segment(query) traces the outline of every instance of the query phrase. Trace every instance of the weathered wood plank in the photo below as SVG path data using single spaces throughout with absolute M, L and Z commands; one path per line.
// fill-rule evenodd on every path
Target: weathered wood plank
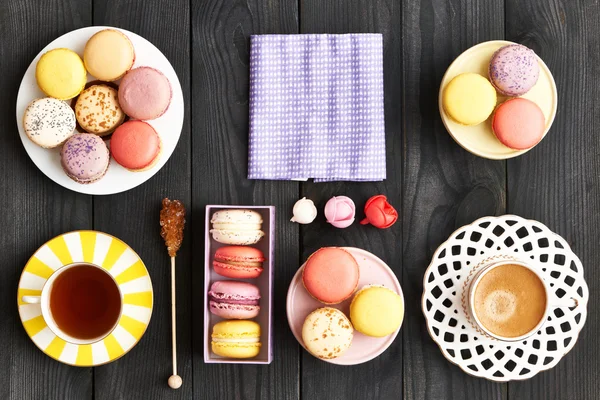
M 597 245 L 600 239 L 600 179 L 598 163 L 598 152 L 600 141 L 597 131 L 600 120 L 600 106 L 593 100 L 600 95 L 598 62 L 600 51 L 599 25 L 600 11 L 598 3 L 590 1 L 525 1 L 506 0 L 506 39 L 521 43 L 533 49 L 549 67 L 556 81 L 559 101 L 557 115 L 551 130 L 541 143 L 528 153 L 508 162 L 508 212 L 538 220 L 565 238 L 582 261 L 590 291 L 587 322 L 573 350 L 563 358 L 557 366 L 527 381 L 509 383 L 509 399 L 597 399 L 600 392 L 600 342 L 596 333 L 600 327 L 600 316 L 595 308 L 600 299 L 596 290 L 600 275 L 597 266 L 600 261 L 600 252 Z
M 192 269 L 190 256 L 192 245 L 192 207 L 190 190 L 191 170 L 191 135 L 189 110 L 190 100 L 190 25 L 189 4 L 188 0 L 155 0 L 151 2 L 140 0 L 123 2 L 96 0 L 94 4 L 94 24 L 115 26 L 129 30 L 146 38 L 165 54 L 176 71 L 183 90 L 185 106 L 185 121 L 177 148 L 166 165 L 152 178 L 141 186 L 124 193 L 111 196 L 99 196 L 94 199 L 94 228 L 115 235 L 128 243 L 143 259 L 149 271 L 153 283 L 154 295 L 154 309 L 149 327 L 139 344 L 121 359 L 108 365 L 95 368 L 95 399 L 128 399 L 132 398 L 149 399 L 191 398 L 193 389 L 192 366 L 191 329 L 193 317 L 191 306 L 192 287 L 191 282 Z M 183 247 L 177 254 L 177 315 L 178 373 L 183 379 L 183 386 L 175 391 L 168 387 L 167 380 L 171 373 L 171 344 L 170 263 L 164 243 L 160 237 L 159 216 L 161 201 L 164 197 L 180 199 L 187 206 L 188 215 Z M 170 132 L 161 132 L 164 136 Z
M 297 33 L 297 1 L 266 2 L 256 1 L 243 2 L 237 1 L 208 0 L 193 3 L 192 16 L 192 121 L 194 132 L 192 143 L 193 158 L 192 191 L 194 207 L 194 248 L 193 253 L 194 317 L 194 394 L 196 398 L 217 399 L 297 399 L 299 395 L 298 346 L 287 325 L 285 314 L 285 298 L 288 285 L 297 267 L 299 256 L 298 248 L 299 238 L 297 225 L 289 222 L 287 216 L 299 193 L 299 185 L 294 182 L 247 181 L 249 35 L 265 33 Z M 275 205 L 277 210 L 274 300 L 274 360 L 270 366 L 234 365 L 209 365 L 203 363 L 203 319 L 204 259 L 203 246 L 204 208 L 205 204 L 262 205 Z
M 0 181 L 0 190 L 4 195 L 4 207 L 0 219 L 4 234 L 0 248 L 3 255 L 0 261 L 1 278 L 0 283 L 0 334 L 4 339 L 0 345 L 0 358 L 4 372 L 0 381 L 0 399 L 92 399 L 92 368 L 74 368 L 56 362 L 39 351 L 27 336 L 21 325 L 15 301 L 18 280 L 22 270 L 29 257 L 45 242 L 55 236 L 71 230 L 90 228 L 92 219 L 92 204 L 91 197 L 75 193 L 58 186 L 37 169 L 23 148 L 15 120 L 15 104 L 20 83 L 24 73 L 37 53 L 50 42 L 66 32 L 89 24 L 91 20 L 91 0 L 55 0 L 42 2 L 34 1 L 4 2 L 0 4 L 0 68 L 4 75 L 0 82 L 0 126 L 4 139 L 0 151 L 0 170 L 2 174 Z
M 470 1 L 408 0 L 404 2 L 403 13 L 404 116 L 404 178 L 403 183 L 404 287 L 407 300 L 407 315 L 404 326 L 404 394 L 407 399 L 468 398 L 502 399 L 505 385 L 495 384 L 482 379 L 471 377 L 445 359 L 437 346 L 429 336 L 421 308 L 422 282 L 424 273 L 436 248 L 457 228 L 482 216 L 503 214 L 505 209 L 505 162 L 487 160 L 471 155 L 454 142 L 443 126 L 438 109 L 438 91 L 443 74 L 455 57 L 471 46 L 483 41 L 503 38 L 504 26 L 504 11 L 502 2 L 487 0 Z
M 302 0 L 301 5 L 301 33 L 348 33 L 371 32 L 382 33 L 384 42 L 384 68 L 387 168 L 387 180 L 383 182 L 361 183 L 302 183 L 302 195 L 313 200 L 320 212 L 316 221 L 302 228 L 301 235 L 302 263 L 313 251 L 326 246 L 348 246 L 362 248 L 375 254 L 390 266 L 398 278 L 402 278 L 402 225 L 401 220 L 389 229 L 380 230 L 370 226 L 362 226 L 357 222 L 364 217 L 363 208 L 367 198 L 379 193 L 387 195 L 390 202 L 401 212 L 402 202 L 402 117 L 400 111 L 402 107 L 402 52 L 401 3 L 393 1 L 324 1 Z M 317 359 L 302 349 L 302 397 L 309 399 L 398 399 L 402 397 L 403 349 L 402 330 L 397 338 L 386 352 L 370 362 L 352 367 L 335 366 Z M 326 223 L 323 214 L 324 205 L 333 195 L 345 195 L 353 199 L 357 208 L 357 221 L 347 229 L 337 229 Z

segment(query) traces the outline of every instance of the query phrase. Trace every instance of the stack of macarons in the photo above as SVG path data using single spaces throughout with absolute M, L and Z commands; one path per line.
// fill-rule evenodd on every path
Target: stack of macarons
M 128 36 L 116 29 L 105 29 L 93 34 L 86 43 L 82 58 L 75 52 L 66 48 L 53 49 L 43 54 L 36 65 L 36 82 L 47 97 L 33 100 L 26 109 L 23 118 L 24 132 L 33 143 L 48 149 L 62 147 L 60 154 L 62 167 L 67 175 L 76 182 L 84 184 L 92 183 L 102 178 L 108 170 L 111 154 L 117 163 L 132 171 L 141 171 L 151 168 L 159 158 L 161 150 L 160 136 L 147 121 L 157 118 L 164 114 L 170 105 L 172 95 L 170 82 L 159 70 L 145 66 L 133 68 L 135 61 L 135 49 Z M 112 134 L 110 150 L 102 138 Z M 88 72 L 95 80 L 88 84 Z
M 487 77 L 474 73 L 463 73 L 453 78 L 444 89 L 442 99 L 444 110 L 449 117 L 460 124 L 470 126 L 478 125 L 486 121 L 492 116 L 492 129 L 499 142 L 514 150 L 524 150 L 535 146 L 542 138 L 546 129 L 546 119 L 540 107 L 534 102 L 522 97 L 536 85 L 540 72 L 540 68 L 537 56 L 531 49 L 519 44 L 512 44 L 501 47 L 494 53 L 489 63 Z M 498 98 L 508 98 L 497 106 Z
M 212 264 L 213 270 L 216 274 L 223 278 L 212 282 L 208 294 L 208 308 L 213 315 L 226 320 L 214 324 L 211 339 L 211 349 L 217 356 L 242 359 L 255 357 L 260 353 L 261 343 L 260 339 L 261 333 L 260 325 L 256 322 L 248 320 L 258 317 L 261 309 L 260 304 L 261 293 L 257 285 L 239 279 L 252 280 L 259 278 L 263 272 L 264 253 L 259 249 L 249 246 L 259 242 L 265 234 L 262 228 L 263 220 L 261 214 L 254 210 L 238 209 L 217 210 L 211 217 L 212 228 L 210 232 L 214 241 L 223 245 L 215 251 Z
M 311 296 L 325 305 L 311 312 L 305 319 L 302 330 L 302 338 L 305 348 L 316 357 L 323 359 L 333 359 L 341 356 L 350 348 L 355 333 L 373 337 L 383 337 L 394 333 L 401 325 L 404 313 L 403 298 L 392 290 L 381 285 L 366 285 L 357 291 L 360 279 L 360 268 L 358 262 L 351 253 L 342 248 L 326 247 L 318 250 L 309 257 L 304 266 L 302 273 L 303 286 Z M 349 317 L 336 307 L 351 298 Z

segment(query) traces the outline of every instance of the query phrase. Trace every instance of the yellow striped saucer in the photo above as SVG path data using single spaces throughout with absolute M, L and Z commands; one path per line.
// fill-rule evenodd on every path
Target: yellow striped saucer
M 112 236 L 101 232 L 91 231 L 75 231 L 57 236 L 39 248 L 26 264 L 19 282 L 17 298 L 20 318 L 28 335 L 40 350 L 50 357 L 69 365 L 85 367 L 101 365 L 118 359 L 136 345 L 145 332 L 151 317 L 153 305 L 153 291 L 150 277 L 144 264 L 140 258 L 127 244 Z M 27 304 L 21 301 L 22 296 L 39 296 L 44 283 L 55 270 L 63 266 L 78 262 L 92 263 L 107 269 L 118 284 L 123 295 L 123 311 L 117 327 L 104 340 L 88 345 L 79 345 L 66 342 L 54 334 L 47 326 L 41 314 L 40 304 Z

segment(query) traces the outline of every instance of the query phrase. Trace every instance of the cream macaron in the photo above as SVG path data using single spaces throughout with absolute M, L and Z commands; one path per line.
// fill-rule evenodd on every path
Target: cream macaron
M 112 133 L 118 126 L 122 124 L 126 116 L 119 105 L 117 90 L 107 85 L 101 84 L 91 86 L 83 91 L 78 98 L 75 107 L 76 118 L 80 125 L 85 131 L 102 136 Z
M 133 45 L 128 37 L 123 33 L 115 29 L 105 29 L 98 32 L 91 37 L 86 44 L 83 56 L 85 67 L 90 74 L 99 80 L 108 81 L 114 81 L 120 79 L 127 71 L 131 69 L 135 61 L 135 53 Z
M 308 315 L 304 323 L 302 330 L 302 338 L 305 347 L 313 356 L 323 359 L 333 359 L 339 357 L 347 351 L 351 344 L 353 339 L 354 331 L 352 324 L 343 312 L 334 308 L 325 307 L 317 309 Z
M 54 148 L 62 144 L 74 134 L 76 125 L 75 115 L 71 107 L 66 102 L 49 97 L 33 100 L 28 106 L 23 117 L 23 127 L 26 134 L 29 139 L 36 144 L 44 148 Z
M 248 245 L 257 243 L 265 234 L 261 229 L 263 220 L 261 215 L 257 211 L 242 209 L 229 209 L 218 211 L 214 213 L 211 219 L 212 228 L 210 231 L 214 240 L 221 243 L 233 245 Z

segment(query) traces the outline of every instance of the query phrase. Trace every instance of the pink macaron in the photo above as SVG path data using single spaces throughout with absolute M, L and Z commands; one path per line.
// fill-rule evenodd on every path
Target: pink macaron
M 257 278 L 263 271 L 263 263 L 265 259 L 262 250 L 248 246 L 226 246 L 218 249 L 214 256 L 213 267 L 215 272 L 222 276 L 237 279 L 250 279 Z
M 523 98 L 515 98 L 507 101 L 498 106 L 494 114 L 492 122 L 492 128 L 494 133 L 500 142 L 511 149 L 520 150 L 528 149 L 534 146 L 542 139 L 546 127 L 544 114 L 538 105 L 531 101 Z
M 212 285 L 208 294 L 210 311 L 214 314 L 225 319 L 250 319 L 256 317 L 260 310 L 259 302 L 261 297 L 258 287 L 249 283 L 237 281 L 215 281 Z
M 138 67 L 127 72 L 121 81 L 118 92 L 118 98 L 121 109 L 128 115 L 133 118 L 143 120 L 149 120 L 157 118 L 164 114 L 168 108 L 172 97 L 172 89 L 169 81 L 163 73 L 151 67 Z
M 334 247 L 326 247 L 318 250 L 310 256 L 305 265 L 302 274 L 303 284 L 309 294 L 317 300 L 327 304 L 337 304 L 349 298 L 356 290 L 359 280 L 359 267 L 356 260 L 350 253 L 343 249 Z

